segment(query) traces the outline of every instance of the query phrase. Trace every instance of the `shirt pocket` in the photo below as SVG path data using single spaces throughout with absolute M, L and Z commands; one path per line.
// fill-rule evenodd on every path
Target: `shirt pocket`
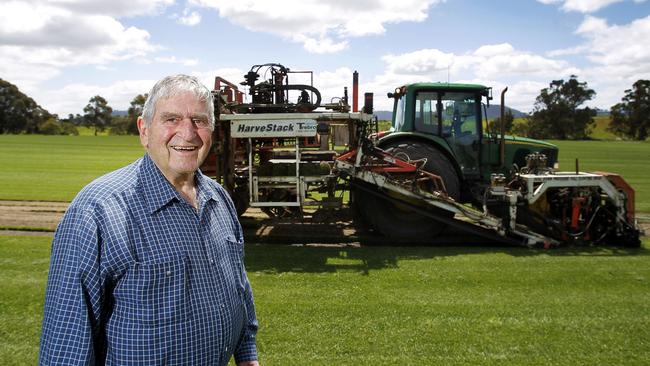
M 159 326 L 176 323 L 188 319 L 188 290 L 188 257 L 182 257 L 160 263 L 137 263 L 133 269 L 131 281 L 134 292 L 134 299 L 138 307 L 135 313 L 134 321 L 147 326 Z
M 243 254 L 243 242 L 228 238 L 226 239 L 227 255 L 228 261 L 232 269 L 233 276 L 235 277 L 235 284 L 240 297 L 244 294 L 244 288 L 245 278 L 243 260 L 242 262 Z

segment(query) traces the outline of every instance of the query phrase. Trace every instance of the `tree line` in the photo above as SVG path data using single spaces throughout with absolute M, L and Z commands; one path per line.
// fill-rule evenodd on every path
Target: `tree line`
M 108 130 L 111 135 L 138 134 L 136 123 L 146 100 L 148 94 L 140 94 L 134 97 L 130 104 L 126 116 L 115 116 L 106 99 L 98 95 L 92 97 L 83 109 L 84 114 L 69 115 L 65 118 L 60 118 L 41 107 L 31 98 L 19 91 L 15 85 L 0 79 L 0 133 L 78 134 L 77 126 L 86 126 L 94 129 L 95 134 Z M 536 99 L 533 112 L 521 122 L 515 124 L 513 114 L 508 110 L 504 116 L 506 131 L 517 135 L 540 139 L 550 139 L 575 140 L 588 139 L 595 122 L 596 110 L 582 105 L 595 97 L 596 92 L 588 87 L 587 83 L 578 81 L 577 76 L 573 75 L 567 80 L 553 80 L 548 87 L 542 89 Z M 620 102 L 611 107 L 609 131 L 620 137 L 637 140 L 646 140 L 650 131 L 650 80 L 638 80 L 624 94 Z M 493 126 L 501 121 L 497 119 L 489 124 Z
M 580 140 L 588 139 L 595 123 L 594 118 L 597 114 L 597 110 L 580 106 L 595 97 L 596 92 L 588 87 L 587 83 L 578 81 L 577 76 L 573 75 L 567 80 L 561 79 L 552 81 L 547 88 L 543 88 L 537 97 L 532 113 L 519 123 L 515 124 L 513 114 L 508 110 L 503 118 L 507 132 L 517 135 L 539 139 Z M 621 102 L 611 107 L 610 112 L 610 122 L 607 130 L 618 136 L 623 138 L 642 141 L 647 139 L 650 128 L 650 80 L 637 80 L 630 89 L 625 90 Z M 499 117 L 492 124 L 500 123 Z
M 113 109 L 109 105 L 105 98 L 98 95 L 91 98 L 83 110 L 83 115 L 76 114 L 76 115 L 69 114 L 67 119 L 61 120 L 65 123 L 70 123 L 77 126 L 84 126 L 93 128 L 96 136 L 98 132 L 108 131 L 110 135 L 137 135 L 138 131 L 136 123 L 137 119 L 141 114 L 148 95 L 145 93 L 144 95 L 140 94 L 136 96 L 132 100 L 125 116 L 119 116 L 113 115 Z
M 138 95 L 134 97 L 125 116 L 119 116 L 113 115 L 113 109 L 102 96 L 96 95 L 89 99 L 88 103 L 83 109 L 84 114 L 70 114 L 65 118 L 61 118 L 56 114 L 52 114 L 39 105 L 31 98 L 23 93 L 14 85 L 0 78 L 0 134 L 36 134 L 59 135 L 79 135 L 78 127 L 82 126 L 92 128 L 95 135 L 106 130 L 110 134 L 115 135 L 138 134 L 136 122 L 141 113 L 148 94 Z

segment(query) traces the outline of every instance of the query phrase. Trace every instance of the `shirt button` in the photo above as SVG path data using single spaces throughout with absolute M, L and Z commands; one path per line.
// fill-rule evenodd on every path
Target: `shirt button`
M 214 264 L 214 260 L 212 259 L 209 260 L 210 264 Z
M 166 276 L 170 276 L 171 274 L 171 270 L 170 272 L 169 270 L 165 272 Z

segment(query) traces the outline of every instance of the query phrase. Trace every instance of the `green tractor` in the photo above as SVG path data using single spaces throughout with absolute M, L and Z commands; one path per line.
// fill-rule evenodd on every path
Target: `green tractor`
M 460 203 L 468 203 L 478 207 L 482 206 L 485 194 L 495 174 L 502 174 L 507 181 L 518 169 L 527 165 L 526 157 L 533 153 L 545 154 L 548 168 L 553 168 L 557 161 L 558 149 L 555 145 L 542 141 L 505 135 L 496 125 L 488 123 L 486 109 L 492 97 L 492 88 L 474 84 L 417 83 L 405 85 L 388 94 L 394 101 L 391 131 L 379 133 L 376 146 L 400 159 L 410 161 L 421 161 L 425 159 L 423 169 L 442 178 L 448 197 Z M 446 225 L 414 212 L 408 207 L 386 200 L 377 199 L 358 189 L 354 194 L 359 213 L 364 221 L 386 236 L 408 240 L 429 240 L 442 232 Z M 447 212 L 439 211 L 440 216 L 454 216 Z

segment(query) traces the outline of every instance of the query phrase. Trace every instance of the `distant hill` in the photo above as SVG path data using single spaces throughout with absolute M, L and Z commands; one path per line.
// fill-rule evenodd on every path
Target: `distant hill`
M 493 119 L 499 117 L 501 112 L 500 113 L 501 106 L 499 105 L 490 105 L 487 109 L 487 115 L 488 119 Z M 516 109 L 509 107 L 506 106 L 506 112 L 509 108 L 512 113 L 514 117 L 515 118 L 519 118 L 528 116 L 528 114 L 520 111 Z
M 123 116 L 127 116 L 128 114 L 128 112 L 127 111 L 117 110 L 113 110 L 112 115 L 117 117 L 118 116 L 122 117 Z
M 490 105 L 487 109 L 487 115 L 488 119 L 492 119 L 496 118 L 500 116 L 500 105 Z M 377 116 L 378 120 L 392 120 L 392 111 L 376 111 L 373 114 Z M 515 118 L 526 117 L 528 114 L 525 113 L 513 108 L 507 107 L 505 108 L 510 108 Z
M 377 118 L 379 120 L 386 120 L 391 121 L 392 119 L 392 111 L 374 111 L 374 113 L 373 113 Z
M 599 109 L 601 108 L 596 108 L 597 116 L 610 116 L 610 112 L 609 110 Z

